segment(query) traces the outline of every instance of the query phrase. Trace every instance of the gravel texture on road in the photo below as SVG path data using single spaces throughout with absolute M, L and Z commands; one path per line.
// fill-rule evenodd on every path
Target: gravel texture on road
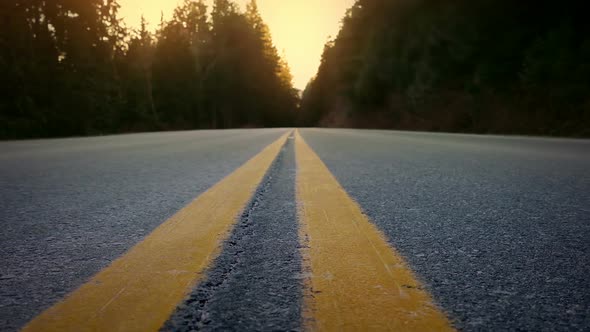
M 590 140 L 581 140 L 349 130 L 302 129 L 302 136 L 415 272 L 458 329 L 465 331 L 590 331 Z M 68 139 L 0 142 L 0 331 L 13 331 L 76 288 L 148 235 L 153 229 L 286 132 L 286 129 L 181 132 Z M 295 166 L 293 142 L 289 139 L 205 277 L 165 325 L 164 331 L 217 330 L 301 330 L 303 285 L 295 192 Z
M 301 134 L 323 160 L 344 187 L 405 258 L 458 328 L 465 331 L 590 331 L 590 141 L 534 138 L 436 134 L 377 131 L 305 129 Z
M 162 330 L 167 331 L 292 331 L 301 329 L 302 283 L 300 248 L 298 237 L 297 209 L 295 198 L 295 165 L 293 140 L 289 139 L 237 225 L 224 245 L 224 249 L 209 272 L 207 277 L 178 309 Z
M 0 331 L 14 331 L 23 326 L 26 322 L 76 288 L 129 249 L 176 212 L 282 135 L 287 129 L 240 130 L 181 132 L 111 136 L 88 138 L 0 142 L 0 306 Z

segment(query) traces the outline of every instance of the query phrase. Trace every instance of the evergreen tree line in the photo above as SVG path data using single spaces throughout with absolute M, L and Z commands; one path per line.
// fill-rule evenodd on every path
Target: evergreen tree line
M 344 17 L 339 35 L 326 44 L 318 73 L 303 93 L 300 123 L 308 125 L 391 128 L 434 131 L 590 136 L 590 22 L 584 1 L 481 0 L 357 0 Z
M 274 126 L 290 125 L 294 120 L 299 94 L 293 87 L 291 73 L 274 46 L 268 28 L 261 18 L 255 0 L 250 1 L 244 13 L 231 0 L 216 0 L 210 10 L 203 0 L 186 0 L 175 10 L 171 20 L 160 22 L 156 33 L 151 33 L 144 19 L 139 30 L 131 30 L 125 27 L 118 15 L 119 6 L 116 0 L 2 0 L 0 4 L 0 137 L 6 138 L 87 135 L 137 131 Z

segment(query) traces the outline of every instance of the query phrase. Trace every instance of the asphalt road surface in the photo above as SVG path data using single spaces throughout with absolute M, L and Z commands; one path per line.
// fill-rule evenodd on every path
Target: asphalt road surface
M 300 134 L 322 160 L 335 177 L 408 264 L 456 329 L 465 331 L 512 330 L 556 331 L 590 331 L 590 158 L 590 140 L 577 140 L 415 133 L 383 131 L 301 129 Z M 0 331 L 15 331 L 125 253 L 175 213 L 288 131 L 287 129 L 212 131 L 128 135 L 91 138 L 0 142 Z M 302 268 L 295 186 L 297 170 L 293 140 L 289 138 L 276 159 L 201 283 L 195 286 L 163 326 L 161 330 L 301 330 L 306 272 Z
M 287 130 L 274 130 L 212 131 L 127 135 L 92 138 L 45 140 L 0 143 L 0 330 L 15 330 L 46 308 L 80 285 L 134 245 L 169 217 L 197 196 L 234 170 Z
M 590 330 L 590 141 L 388 132 L 384 131 L 332 130 L 312 130 L 303 130 L 303 135 L 348 192 L 386 235 L 391 244 L 400 251 L 437 301 L 461 330 L 472 331 L 526 330 L 531 331 Z

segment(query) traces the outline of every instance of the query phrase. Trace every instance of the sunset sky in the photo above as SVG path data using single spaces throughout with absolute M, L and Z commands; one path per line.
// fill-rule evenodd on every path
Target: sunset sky
M 323 47 L 329 36 L 335 36 L 339 29 L 341 20 L 347 8 L 353 5 L 354 0 L 257 0 L 262 15 L 271 30 L 276 46 L 280 53 L 285 55 L 294 76 L 294 86 L 302 90 L 309 80 L 317 71 Z M 121 7 L 121 15 L 130 26 L 137 27 L 142 13 L 150 23 L 153 30 L 159 21 L 161 11 L 167 19 L 179 1 L 175 0 L 120 0 Z M 236 0 L 243 7 L 248 0 Z

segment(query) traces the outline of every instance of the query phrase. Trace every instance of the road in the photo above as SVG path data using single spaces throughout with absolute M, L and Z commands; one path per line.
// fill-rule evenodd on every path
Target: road
M 0 217 L 2 230 L 0 237 L 2 252 L 0 259 L 0 330 L 13 330 L 23 325 L 41 311 L 74 289 L 129 249 L 169 217 L 280 136 L 286 130 L 267 130 L 263 131 L 215 131 L 129 135 L 91 138 L 44 140 L 0 143 Z
M 466 330 L 590 330 L 590 212 L 590 144 L 586 141 L 384 132 L 310 130 L 304 132 L 304 136 L 345 188 L 408 261 L 441 305 L 457 322 L 458 328 Z
M 364 235 L 377 234 L 371 245 L 382 240 L 392 260 L 403 260 L 391 278 L 408 275 L 413 286 L 407 292 L 442 314 L 410 320 L 447 325 L 462 331 L 499 330 L 590 331 L 590 170 L 590 141 L 582 140 L 413 133 L 384 131 L 305 129 L 287 139 L 288 129 L 204 131 L 12 142 L 0 142 L 0 331 L 16 331 L 62 299 L 86 298 L 77 290 L 119 258 L 132 263 L 129 251 L 156 237 L 162 225 L 185 223 L 180 210 L 186 206 L 198 209 L 199 201 L 215 184 L 230 181 L 229 174 L 237 174 L 217 203 L 205 207 L 229 217 L 228 232 L 207 230 L 207 223 L 216 224 L 217 216 L 199 224 L 207 238 L 215 238 L 211 252 L 204 250 L 204 261 L 189 273 L 191 282 L 177 286 L 185 296 L 171 308 L 162 308 L 165 319 L 154 323 L 163 330 L 301 330 L 311 326 L 309 322 L 336 319 L 345 329 L 348 315 L 359 321 L 377 311 L 380 316 L 407 319 L 397 314 L 386 315 L 378 309 L 388 306 L 376 298 L 346 314 L 346 306 L 341 303 L 339 315 L 321 314 L 323 297 L 333 302 L 344 292 L 354 294 L 355 285 L 343 283 L 338 292 L 328 289 L 339 282 L 338 267 L 353 276 L 364 271 L 372 280 L 379 276 L 370 263 L 353 265 L 354 257 L 369 257 L 372 251 L 362 244 L 339 252 L 329 249 L 337 235 L 339 244 L 356 244 L 357 233 L 340 232 L 321 240 L 322 222 L 314 220 L 313 207 L 322 210 L 337 232 L 352 218 Z M 258 184 L 246 203 L 229 204 L 247 178 Z M 259 161 L 251 159 L 277 139 L 282 147 Z M 302 189 L 316 187 L 334 192 L 315 199 L 302 193 Z M 240 169 L 252 162 L 262 179 L 240 175 Z M 318 276 L 322 263 L 333 270 L 324 286 Z M 346 192 L 337 205 L 330 200 L 338 195 L 338 183 Z M 105 306 L 118 306 L 119 297 L 110 297 Z M 352 217 L 357 203 L 367 217 L 358 216 Z M 313 296 L 305 289 L 327 287 Z M 313 151 L 326 166 L 313 163 Z M 153 253 L 154 246 L 143 246 L 145 253 Z M 147 266 L 157 271 L 148 254 Z M 349 303 L 364 303 L 356 296 Z M 88 308 L 95 316 L 98 309 Z

